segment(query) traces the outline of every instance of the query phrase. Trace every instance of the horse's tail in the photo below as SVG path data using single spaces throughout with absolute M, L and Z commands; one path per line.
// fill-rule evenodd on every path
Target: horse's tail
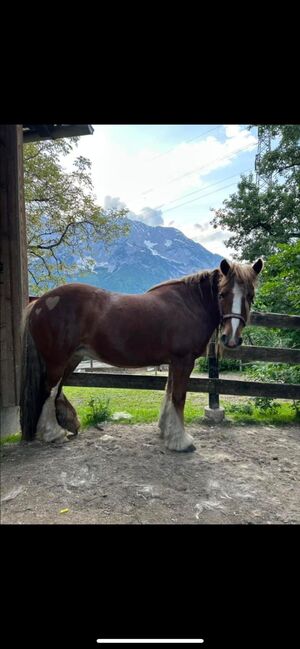
M 31 303 L 26 309 L 24 313 L 22 325 L 22 341 L 21 364 L 20 410 L 20 418 L 22 437 L 23 440 L 31 440 L 35 438 L 38 420 L 42 410 L 43 405 L 48 395 L 46 389 L 45 376 L 46 378 L 46 369 L 44 361 L 38 351 L 33 338 L 29 330 L 29 316 L 34 303 Z

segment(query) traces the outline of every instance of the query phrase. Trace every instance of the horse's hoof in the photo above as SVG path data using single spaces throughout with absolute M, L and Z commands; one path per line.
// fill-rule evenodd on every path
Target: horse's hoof
M 67 431 L 66 437 L 67 439 L 71 439 L 77 435 L 77 433 L 74 433 L 70 431 Z
M 182 449 L 181 452 L 194 452 L 196 450 L 196 446 L 194 444 L 190 444 L 187 448 Z

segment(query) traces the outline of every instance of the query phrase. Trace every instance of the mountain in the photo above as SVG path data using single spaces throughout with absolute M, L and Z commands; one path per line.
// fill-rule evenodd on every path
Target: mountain
M 169 279 L 176 278 L 204 269 L 211 269 L 218 266 L 222 257 L 209 251 L 200 244 L 188 238 L 178 229 L 170 227 L 150 226 L 138 221 L 130 221 L 130 233 L 126 236 L 120 238 L 106 248 L 103 243 L 95 242 L 90 255 L 96 262 L 94 272 L 71 280 L 87 283 L 113 291 L 128 293 L 141 293 L 158 283 Z

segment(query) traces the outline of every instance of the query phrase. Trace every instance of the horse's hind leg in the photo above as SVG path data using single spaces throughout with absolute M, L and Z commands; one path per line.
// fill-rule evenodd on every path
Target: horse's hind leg
M 77 417 L 76 411 L 72 405 L 68 400 L 62 390 L 64 381 L 75 369 L 82 358 L 82 354 L 75 353 L 70 360 L 64 371 L 63 377 L 62 377 L 56 399 L 56 414 L 57 420 L 61 427 L 69 431 L 68 437 L 77 435 L 80 427 L 80 423 Z
M 36 434 L 37 438 L 47 442 L 51 442 L 57 440 L 63 440 L 68 436 L 68 431 L 60 426 L 56 417 L 56 406 L 55 402 L 59 388 L 60 381 L 50 390 L 50 394 L 44 403 L 42 411 L 37 424 Z
M 192 436 L 184 431 L 184 419 L 183 415 L 188 381 L 189 377 L 194 365 L 194 359 L 188 357 L 184 359 L 176 359 L 172 361 L 172 393 L 171 397 L 166 404 L 166 409 L 164 417 L 164 432 L 165 444 L 170 450 L 181 451 L 191 451 L 195 450 Z
M 68 430 L 60 425 L 57 419 L 56 412 L 56 400 L 61 388 L 61 380 L 64 373 L 64 366 L 53 366 L 48 363 L 46 367 L 46 380 L 49 392 L 49 396 L 46 400 L 43 406 L 42 411 L 37 424 L 36 434 L 38 438 L 46 442 L 50 442 L 58 440 L 66 440 L 70 434 Z
M 80 427 L 80 423 L 77 417 L 76 411 L 72 405 L 68 400 L 65 395 L 61 390 L 56 399 L 56 417 L 58 422 L 60 426 L 70 432 L 70 436 L 77 435 Z

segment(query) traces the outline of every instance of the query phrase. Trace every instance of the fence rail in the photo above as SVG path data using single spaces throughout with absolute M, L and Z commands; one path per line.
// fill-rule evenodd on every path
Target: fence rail
M 220 379 L 189 378 L 188 391 L 193 392 L 204 392 L 214 395 L 222 394 L 246 396 L 258 396 L 275 397 L 281 399 L 300 399 L 300 385 L 294 384 L 262 383 L 262 382 Z M 82 373 L 73 373 L 65 382 L 66 386 L 87 387 L 118 388 L 153 390 L 164 390 L 167 378 L 162 376 L 126 375 L 89 372 Z
M 289 315 L 273 313 L 268 313 L 252 312 L 250 315 L 249 325 L 254 326 L 272 327 L 277 328 L 300 329 L 300 316 L 293 315 Z
M 189 378 L 188 391 L 193 392 L 205 392 L 209 394 L 209 406 L 214 409 L 219 407 L 219 394 L 261 397 L 271 397 L 279 399 L 291 399 L 296 400 L 300 399 L 300 384 L 267 383 L 251 381 L 219 379 L 218 359 L 215 354 L 215 346 L 212 342 L 209 347 L 209 378 Z M 90 387 L 121 388 L 155 390 L 165 390 L 166 377 L 158 376 L 147 376 L 136 374 L 122 374 L 91 372 L 78 373 L 74 372 L 64 383 L 69 386 Z M 224 357 L 245 361 L 257 361 L 300 364 L 300 349 L 293 349 L 243 346 L 235 350 L 224 350 Z M 300 329 L 300 316 L 252 312 L 249 325 L 277 328 Z

